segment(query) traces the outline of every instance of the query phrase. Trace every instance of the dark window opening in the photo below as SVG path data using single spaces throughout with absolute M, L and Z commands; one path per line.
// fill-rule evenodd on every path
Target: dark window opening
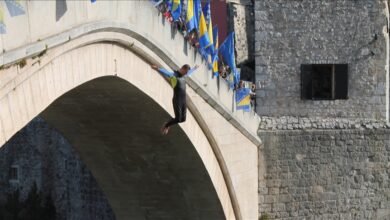
M 12 166 L 10 169 L 10 180 L 16 180 L 20 179 L 18 177 L 18 167 L 16 166 Z
M 301 99 L 324 100 L 348 99 L 348 64 L 301 64 Z

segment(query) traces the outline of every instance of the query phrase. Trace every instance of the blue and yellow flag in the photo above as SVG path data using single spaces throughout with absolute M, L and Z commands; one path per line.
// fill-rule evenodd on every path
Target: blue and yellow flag
M 6 5 L 8 9 L 9 13 L 11 16 L 12 17 L 21 15 L 25 14 L 25 12 L 22 5 L 20 0 L 5 0 Z
M 219 76 L 219 72 L 218 61 L 218 56 L 216 55 L 213 56 L 212 64 L 212 68 L 213 74 L 215 77 Z
M 203 8 L 203 14 L 206 21 L 210 43 L 206 46 L 207 50 L 206 50 L 208 54 L 212 57 L 214 53 L 213 33 L 212 28 L 211 14 L 210 7 L 210 0 L 208 0 L 208 1 Z
M 219 48 L 219 52 L 222 56 L 224 60 L 227 64 L 231 68 L 233 77 L 234 84 L 238 84 L 238 83 L 240 79 L 240 74 L 237 70 L 235 61 L 235 57 L 234 38 L 234 32 L 228 35 L 228 36 Z
M 219 46 L 219 41 L 218 36 L 219 38 L 218 33 L 218 28 L 216 25 L 213 29 L 213 34 L 214 40 L 213 38 L 214 45 L 214 49 L 217 50 L 218 50 Z
M 6 26 L 4 22 L 4 16 L 2 7 L 0 4 L 0 34 L 6 34 Z
M 203 13 L 207 24 L 209 24 L 209 22 L 211 19 L 211 15 L 210 4 L 210 0 L 208 0 L 204 7 L 203 8 Z
M 234 32 L 228 35 L 228 36 L 219 48 L 219 51 L 223 57 L 225 62 L 229 65 L 232 70 L 236 68 L 235 60 L 234 47 Z
M 213 38 L 214 46 L 214 52 L 212 56 L 213 56 L 212 60 L 213 64 L 212 65 L 213 74 L 214 76 L 218 76 L 219 74 L 218 69 L 219 71 L 218 64 L 218 48 L 219 44 L 218 39 L 218 29 L 216 25 L 213 29 L 213 34 L 214 40 Z
M 227 80 L 229 84 L 231 89 L 234 89 L 235 87 L 235 82 L 234 78 L 235 80 L 234 74 L 234 70 L 231 69 L 231 71 L 229 75 L 228 76 Z
M 213 31 L 211 17 L 208 25 L 208 32 L 207 30 L 209 37 L 209 45 L 206 46 L 208 52 L 212 57 L 214 53 L 214 43 L 213 39 L 214 39 L 213 35 Z
M 187 5 L 187 9 L 186 20 L 187 28 L 188 32 L 192 31 L 193 29 L 197 29 L 197 19 L 194 15 L 194 4 L 193 0 L 188 0 Z
M 199 23 L 199 41 L 200 47 L 205 48 L 207 48 L 210 44 L 209 34 L 208 34 L 206 22 L 204 18 L 203 12 L 202 11 L 200 16 Z
M 197 30 L 199 29 L 200 19 L 200 14 L 202 10 L 201 5 L 201 0 L 193 0 L 194 8 L 194 14 L 196 21 L 196 26 Z
M 179 0 L 173 0 L 172 6 L 171 9 L 171 14 L 174 21 L 175 21 L 179 20 L 181 13 L 181 1 Z
M 250 110 L 250 89 L 248 88 L 241 88 L 236 91 L 236 109 L 239 110 L 243 110 L 247 112 L 251 111 Z
M 166 1 L 162 0 L 161 1 L 166 3 L 166 5 L 170 12 L 172 12 L 173 0 L 164 0 Z

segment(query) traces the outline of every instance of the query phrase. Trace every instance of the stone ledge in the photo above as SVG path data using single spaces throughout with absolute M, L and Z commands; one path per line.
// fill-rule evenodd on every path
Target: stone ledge
M 377 129 L 390 128 L 390 123 L 383 121 L 371 119 L 365 119 L 343 118 L 328 118 L 314 117 L 310 118 L 306 117 L 284 116 L 278 117 L 272 117 L 262 116 L 260 120 L 259 131 L 276 130 L 295 130 L 318 129 L 324 130 L 345 129 Z

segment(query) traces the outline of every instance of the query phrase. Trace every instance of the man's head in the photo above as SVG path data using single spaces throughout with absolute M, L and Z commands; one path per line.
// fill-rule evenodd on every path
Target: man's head
M 187 74 L 190 69 L 190 66 L 187 64 L 186 64 L 182 66 L 179 70 L 180 75 L 183 76 Z

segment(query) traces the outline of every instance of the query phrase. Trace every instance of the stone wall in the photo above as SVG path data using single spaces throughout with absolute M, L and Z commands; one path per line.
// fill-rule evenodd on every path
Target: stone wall
M 46 196 L 50 194 L 56 207 L 57 217 L 58 220 L 72 219 L 93 220 L 115 219 L 114 214 L 106 198 L 91 173 L 80 159 L 78 155 L 64 137 L 52 128 L 40 118 L 35 118 L 0 149 L 0 202 L 4 202 L 7 194 L 18 188 L 20 191 L 21 200 L 24 200 L 31 188 L 34 182 L 36 182 L 39 190 Z M 19 167 L 19 178 L 18 183 L 10 181 L 10 168 L 15 165 Z
M 255 28 L 256 81 L 261 85 L 257 92 L 258 114 L 266 116 L 295 116 L 310 117 L 315 116 L 328 117 L 386 119 L 387 72 L 386 67 L 388 63 L 387 56 L 387 10 L 385 1 L 381 0 L 360 1 L 350 0 L 325 0 L 321 1 L 303 0 L 280 1 L 276 0 L 255 1 L 255 15 L 256 19 Z M 349 83 L 348 100 L 323 101 L 301 100 L 301 87 L 300 68 L 301 64 L 320 64 L 323 63 L 338 64 L 349 63 Z
M 241 70 L 241 79 L 248 81 L 254 81 L 255 75 L 255 68 L 254 63 L 255 59 L 254 52 L 255 37 L 254 24 L 255 24 L 254 7 L 253 1 L 249 0 L 228 0 L 229 6 L 229 21 L 230 31 L 235 31 L 235 45 L 236 59 L 237 65 Z
M 264 144 L 264 148 L 261 157 L 266 165 L 266 173 L 265 180 L 259 182 L 259 210 L 262 215 L 268 214 L 271 219 L 322 219 L 326 220 L 337 219 L 384 219 L 390 219 L 390 187 L 389 183 L 390 165 L 390 129 L 372 129 L 362 128 L 360 129 L 325 130 L 266 131 L 259 132 Z
M 328 130 L 335 129 L 354 129 L 367 128 L 369 129 L 390 128 L 390 124 L 381 121 L 366 119 L 344 119 L 334 118 L 312 117 L 296 117 L 292 116 L 270 117 L 266 117 L 262 117 L 259 125 L 259 129 L 264 130 L 285 130 L 318 129 L 324 129 Z
M 230 0 L 229 3 L 229 16 L 230 26 L 233 32 L 234 30 L 235 32 L 236 61 L 238 65 L 239 64 L 245 62 L 249 60 L 254 59 L 253 54 L 254 56 L 254 22 L 255 20 L 253 8 L 254 6 L 250 0 L 243 0 L 237 1 L 239 0 L 234 1 Z

